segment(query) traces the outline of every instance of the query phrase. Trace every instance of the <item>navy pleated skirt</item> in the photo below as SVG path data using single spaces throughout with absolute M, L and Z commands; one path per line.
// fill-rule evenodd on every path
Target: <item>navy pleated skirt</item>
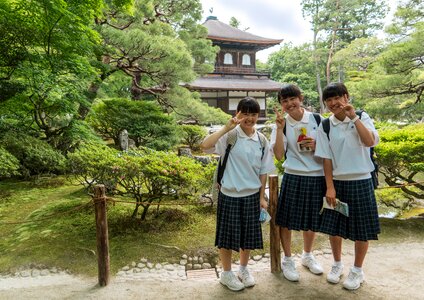
M 284 173 L 283 177 L 278 202 L 276 217 L 276 224 L 282 227 L 285 227 L 291 230 L 299 230 L 306 231 L 310 230 L 316 232 L 320 230 L 321 220 L 320 211 L 322 206 L 323 196 L 325 195 L 326 187 L 324 176 L 304 176 L 288 174 Z
M 360 241 L 377 240 L 380 229 L 377 206 L 372 181 L 372 179 L 364 179 L 366 180 L 346 181 L 342 181 L 334 180 L 334 184 L 336 191 L 336 197 L 342 201 L 347 203 L 349 207 L 349 218 L 335 211 L 325 209 L 322 215 L 322 221 L 320 231 L 329 235 L 338 236 L 355 241 Z
M 259 192 L 255 194 L 244 197 L 230 197 L 220 192 L 218 196 L 216 234 L 215 245 L 219 248 L 231 249 L 238 252 L 241 249 L 263 249 L 263 242 L 261 226 L 259 219 L 260 213 L 260 196 Z

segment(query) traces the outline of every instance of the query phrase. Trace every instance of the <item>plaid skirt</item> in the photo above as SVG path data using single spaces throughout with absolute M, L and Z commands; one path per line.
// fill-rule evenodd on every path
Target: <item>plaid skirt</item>
M 261 226 L 259 219 L 260 213 L 260 196 L 259 192 L 255 194 L 244 197 L 231 197 L 219 192 L 217 210 L 217 220 L 215 246 L 219 248 L 231 249 L 238 252 L 241 249 L 263 249 L 263 242 Z
M 336 191 L 336 195 L 339 200 L 347 203 L 349 207 L 349 218 L 335 211 L 325 209 L 322 215 L 322 221 L 320 231 L 333 236 L 339 236 L 354 241 L 360 241 L 377 240 L 380 229 L 377 206 L 373 186 L 372 179 L 364 179 L 366 180 L 344 181 L 333 180 Z
M 294 175 L 285 173 L 283 176 L 278 202 L 276 217 L 276 222 L 279 226 L 288 228 L 290 230 L 300 230 L 305 231 L 310 230 L 315 232 L 319 231 L 321 222 L 320 209 L 321 211 L 323 197 L 325 194 L 326 189 L 325 176 L 306 176 Z

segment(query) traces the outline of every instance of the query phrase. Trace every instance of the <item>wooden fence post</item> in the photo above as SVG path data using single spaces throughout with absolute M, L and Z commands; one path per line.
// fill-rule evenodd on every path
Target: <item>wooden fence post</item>
M 97 247 L 98 269 L 98 280 L 100 286 L 105 286 L 109 283 L 110 263 L 109 249 L 108 232 L 107 216 L 106 211 L 107 206 L 106 204 L 105 185 L 96 185 L 94 188 L 94 201 L 95 207 L 96 229 Z
M 269 175 L 269 209 L 271 217 L 270 226 L 270 254 L 271 272 L 274 273 L 281 272 L 281 263 L 280 240 L 280 228 L 275 222 L 277 208 L 278 196 L 278 175 Z

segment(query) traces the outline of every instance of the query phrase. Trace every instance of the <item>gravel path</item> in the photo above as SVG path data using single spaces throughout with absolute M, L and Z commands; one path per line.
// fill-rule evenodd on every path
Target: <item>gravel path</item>
M 168 278 L 166 272 L 162 272 L 163 276 L 154 279 L 123 276 L 115 276 L 107 287 L 102 288 L 98 287 L 96 278 L 86 278 L 73 276 L 65 273 L 51 274 L 44 276 L 19 278 L 7 277 L 0 278 L 0 299 L 184 299 L 224 299 L 228 298 L 241 299 L 392 299 L 424 299 L 424 242 L 396 244 L 371 245 L 364 268 L 366 277 L 363 285 L 359 290 L 352 292 L 343 289 L 341 284 L 333 285 L 326 283 L 325 275 L 317 276 L 310 273 L 298 263 L 298 267 L 301 275 L 300 283 L 291 283 L 284 279 L 281 274 L 271 274 L 266 259 L 249 266 L 258 282 L 256 286 L 237 293 L 230 291 L 219 284 L 213 272 L 203 272 L 198 276 L 191 276 Z M 345 277 L 353 261 L 353 243 L 346 241 L 343 259 L 345 266 Z M 325 270 L 329 270 L 332 262 L 331 255 L 325 250 L 317 253 L 316 257 L 323 265 Z M 236 264 L 233 269 L 238 269 Z

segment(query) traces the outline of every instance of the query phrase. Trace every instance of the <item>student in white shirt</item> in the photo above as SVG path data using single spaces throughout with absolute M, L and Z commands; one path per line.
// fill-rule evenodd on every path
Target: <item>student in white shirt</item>
M 205 138 L 201 145 L 202 149 L 208 153 L 216 153 L 222 157 L 226 152 L 228 135 L 236 133 L 237 139 L 229 154 L 218 197 L 217 218 L 217 225 L 215 245 L 219 248 L 219 254 L 223 269 L 220 278 L 220 283 L 232 290 L 237 291 L 255 285 L 254 277 L 248 271 L 247 266 L 250 255 L 250 250 L 263 248 L 261 225 L 259 220 L 261 208 L 267 208 L 267 202 L 265 198 L 265 186 L 268 173 L 274 170 L 273 158 L 267 140 L 256 131 L 255 126 L 259 116 L 260 106 L 254 98 L 246 97 L 238 103 L 236 117 L 230 119 L 222 129 Z M 232 251 L 240 251 L 240 267 L 237 278 L 231 270 Z
M 276 110 L 276 123 L 271 136 L 271 146 L 277 159 L 280 160 L 285 157 L 283 165 L 284 170 L 278 202 L 276 217 L 276 222 L 280 227 L 280 233 L 284 256 L 282 264 L 282 270 L 284 277 L 290 281 L 298 281 L 300 277 L 291 254 L 291 230 L 303 231 L 303 244 L 302 264 L 314 274 L 318 275 L 323 273 L 323 269 L 312 254 L 312 250 L 316 232 L 320 229 L 320 210 L 322 206 L 322 200 L 325 193 L 325 182 L 323 170 L 322 159 L 314 156 L 316 134 L 321 118 L 319 114 L 314 114 L 305 110 L 302 106 L 303 98 L 301 91 L 295 84 L 285 84 L 280 91 L 278 97 L 283 111 L 287 113 L 286 119 Z
M 338 283 L 343 273 L 343 266 L 341 262 L 342 246 L 342 238 L 351 240 L 355 242 L 355 258 L 354 265 L 350 270 L 349 275 L 342 285 L 347 289 L 354 290 L 359 288 L 364 279 L 362 267 L 368 248 L 369 240 L 377 240 L 380 229 L 376 201 L 370 172 L 375 169 L 370 157 L 370 148 L 378 143 L 379 137 L 371 119 L 364 111 L 361 118 L 358 117 L 353 106 L 349 103 L 349 94 L 346 87 L 343 83 L 331 83 L 323 91 L 323 98 L 327 107 L 333 114 L 329 119 L 330 130 L 328 135 L 323 129 L 322 122 L 318 130 L 317 143 L 315 155 L 324 159 L 324 169 L 327 189 L 326 194 L 326 201 L 333 207 L 336 203 L 336 198 L 349 205 L 349 216 L 347 217 L 333 210 L 324 210 L 322 217 L 321 232 L 329 234 L 334 261 L 331 271 L 327 275 L 327 282 Z

